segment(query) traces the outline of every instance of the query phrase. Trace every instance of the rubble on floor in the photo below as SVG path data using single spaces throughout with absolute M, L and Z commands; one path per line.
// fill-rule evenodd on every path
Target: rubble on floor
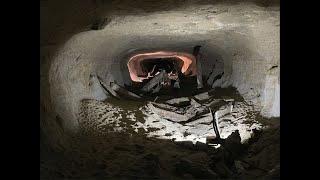
M 267 126 L 260 123 L 262 119 L 257 122 L 253 107 L 240 99 L 231 96 L 225 97 L 215 97 L 208 93 L 192 96 L 165 100 L 161 98 L 155 102 L 149 102 L 119 100 L 114 98 L 103 101 L 88 99 L 82 100 L 79 121 L 81 130 L 79 135 L 73 138 L 70 145 L 71 149 L 66 149 L 63 153 L 47 154 L 42 154 L 40 165 L 42 179 L 47 179 L 53 177 L 59 178 L 116 179 L 130 178 L 135 179 L 166 179 L 170 178 L 179 179 L 183 178 L 194 179 L 246 179 L 279 178 L 280 160 L 280 151 L 279 144 L 280 126 L 276 123 L 271 123 Z M 217 146 L 208 146 L 207 137 L 216 137 L 212 122 L 215 117 L 218 127 L 218 131 L 223 141 Z
M 113 97 L 118 98 L 116 99 L 125 98 L 135 100 L 140 100 L 141 98 L 141 97 L 133 93 L 122 87 L 115 82 L 109 81 L 111 82 L 105 83 L 98 75 L 98 81 L 99 81 L 101 86 L 104 91 L 102 92 L 106 95 L 107 94 L 112 96 Z
M 122 96 L 120 97 L 124 97 L 128 99 L 139 100 L 141 99 L 141 97 L 131 92 L 120 86 L 114 82 L 111 82 L 110 85 L 112 89 L 113 90 L 118 94 Z
M 166 101 L 166 103 L 171 105 L 178 106 L 189 105 L 190 103 L 190 99 L 186 97 L 180 97 L 182 98 L 177 98 L 171 99 Z
M 164 106 L 159 106 L 157 107 L 148 105 L 140 109 L 145 115 L 145 124 L 139 124 L 143 127 L 154 127 L 159 129 L 150 133 L 147 135 L 167 139 L 173 139 L 177 141 L 191 141 L 194 143 L 198 142 L 206 143 L 206 136 L 216 136 L 213 129 L 213 118 L 208 108 L 213 105 L 220 101 L 213 100 L 210 102 L 202 104 L 197 103 L 195 100 L 191 99 L 191 104 L 183 109 L 176 107 L 176 109 L 172 108 L 167 110 L 160 108 L 164 108 Z M 253 129 L 259 129 L 263 128 L 263 125 L 254 120 L 249 118 L 247 114 L 252 109 L 243 102 L 228 102 L 226 105 L 215 107 L 214 111 L 215 119 L 217 119 L 219 130 L 220 130 L 221 138 L 225 138 L 236 130 L 239 130 L 242 142 L 243 142 L 250 138 Z
M 213 98 L 206 92 L 194 96 L 170 99 L 165 101 L 151 102 L 146 102 L 142 104 L 133 104 L 132 110 L 125 109 L 126 101 L 124 101 L 125 106 L 117 106 L 107 101 L 101 102 L 94 100 L 84 100 L 79 121 L 82 127 L 88 132 L 90 128 L 94 129 L 95 133 L 103 133 L 113 131 L 129 131 L 133 133 L 142 133 L 149 137 L 155 137 L 161 139 L 169 139 L 175 141 L 190 141 L 195 145 L 197 142 L 206 143 L 207 137 L 216 137 L 213 127 L 213 119 L 216 119 L 221 138 L 227 138 L 232 132 L 239 131 L 242 143 L 249 139 L 254 129 L 261 129 L 265 127 L 255 120 L 254 116 L 250 116 L 254 111 L 253 107 L 244 102 L 230 98 Z M 214 116 L 210 113 L 210 108 L 213 112 Z
M 211 98 L 210 97 L 209 93 L 207 92 L 205 92 L 194 96 L 194 98 L 200 101 L 203 100 Z
M 168 76 L 165 70 L 163 70 L 157 74 L 146 84 L 144 86 L 141 90 L 144 92 L 148 92 L 152 91 L 152 93 L 160 92 L 158 91 L 161 89 L 162 83 L 163 83 L 169 80 Z

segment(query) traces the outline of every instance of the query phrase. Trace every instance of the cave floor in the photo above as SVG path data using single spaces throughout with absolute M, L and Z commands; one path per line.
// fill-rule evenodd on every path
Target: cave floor
M 180 179 L 188 178 L 193 179 L 224 178 L 246 178 L 279 177 L 279 139 L 280 127 L 279 123 L 263 124 L 255 121 L 255 114 L 237 93 L 232 89 L 219 89 L 202 96 L 202 103 L 208 101 L 207 97 L 216 98 L 234 99 L 233 113 L 218 120 L 218 124 L 221 128 L 221 136 L 226 139 L 234 130 L 239 130 L 241 139 L 246 138 L 246 142 L 241 144 L 240 141 L 231 146 L 232 152 L 242 148 L 241 153 L 235 155 L 223 147 L 218 148 L 207 146 L 200 136 L 205 135 L 206 131 L 213 132 L 212 125 L 208 125 L 206 130 L 193 128 L 193 131 L 187 132 L 184 126 L 158 117 L 147 109 L 147 101 L 136 101 L 109 99 L 104 102 L 85 100 L 85 117 L 92 121 L 83 122 L 83 127 L 88 128 L 70 141 L 70 147 L 61 152 L 49 152 L 42 148 L 40 166 L 42 179 L 63 179 L 67 178 L 88 179 L 122 178 L 137 179 L 164 179 L 171 178 Z M 167 97 L 159 97 L 157 102 L 167 102 Z M 166 131 L 166 129 L 175 131 L 177 133 Z M 240 114 L 243 120 L 239 122 L 239 118 Z M 251 129 L 253 125 L 257 127 Z M 250 134 L 245 133 L 249 130 Z
M 43 151 L 40 155 L 40 175 L 41 179 L 104 179 L 108 178 L 117 179 L 166 179 L 170 178 L 179 179 L 190 179 L 241 178 L 245 179 L 268 178 L 279 178 L 280 160 L 280 144 L 279 140 L 280 130 L 280 126 L 272 126 L 263 130 L 260 135 L 253 139 L 251 143 L 242 145 L 243 151 L 239 156 L 230 159 L 235 163 L 230 165 L 230 160 L 227 151 L 222 148 L 216 149 L 205 146 L 199 147 L 193 146 L 189 144 L 176 144 L 169 140 L 161 140 L 153 138 L 147 138 L 141 134 L 115 133 L 99 136 L 85 136 L 78 137 L 70 144 L 71 148 L 67 149 L 62 152 L 51 152 Z
M 73 137 L 66 148 L 58 152 L 52 152 L 44 145 L 40 144 L 40 179 L 192 179 L 239 178 L 244 179 L 279 178 L 280 160 L 280 126 L 278 120 L 266 119 L 257 115 L 250 105 L 246 104 L 241 97 L 225 94 L 229 91 L 232 95 L 232 90 L 225 90 L 211 95 L 215 98 L 231 98 L 235 100 L 235 114 L 225 117 L 226 121 L 219 121 L 225 123 L 229 130 L 224 133 L 224 137 L 228 137 L 233 130 L 243 127 L 244 132 L 254 124 L 264 126 L 244 144 L 236 144 L 244 150 L 236 156 L 230 156 L 230 152 L 222 148 L 207 147 L 202 144 L 193 146 L 194 142 L 203 142 L 200 137 L 191 136 L 183 131 L 176 133 L 173 137 L 180 137 L 182 141 L 187 141 L 192 143 L 176 143 L 172 141 L 172 137 L 157 128 L 163 125 L 167 127 L 169 123 L 146 110 L 146 102 L 110 99 L 105 102 L 101 102 L 92 100 L 86 101 L 87 112 L 85 116 L 90 117 L 91 122 L 83 121 L 83 127 L 91 127 Z M 258 7 L 254 5 L 245 6 L 241 3 L 232 6 L 203 4 L 194 5 L 187 8 L 187 4 L 174 11 L 170 11 L 169 7 L 175 7 L 174 3 L 150 2 L 149 7 L 166 6 L 155 13 L 154 9 L 145 10 L 141 9 L 142 3 L 134 3 L 124 7 L 119 6 L 120 2 L 116 1 L 111 7 L 106 3 L 105 8 L 114 8 L 117 13 L 99 7 L 100 11 L 110 13 L 101 15 L 93 10 L 96 6 L 81 5 L 82 2 L 73 0 L 67 3 L 70 7 L 59 5 L 52 7 L 59 7 L 59 13 L 55 16 L 41 16 L 41 52 L 41 77 L 41 101 L 45 106 L 52 101 L 58 102 L 70 99 L 81 100 L 81 94 L 79 86 L 67 83 L 66 79 L 54 79 L 60 75 L 71 74 L 70 79 L 74 81 L 74 77 L 83 74 L 83 84 L 88 84 L 85 80 L 91 72 L 83 71 L 91 68 L 80 68 L 75 71 L 68 71 L 75 67 L 67 57 L 69 63 L 61 63 L 56 67 L 52 65 L 51 58 L 62 42 L 79 31 L 86 31 L 81 34 L 94 34 L 89 38 L 82 36 L 91 52 L 95 44 L 104 47 L 108 47 L 111 52 L 120 47 L 128 48 L 120 45 L 131 42 L 139 47 L 147 47 L 156 40 L 168 41 L 170 38 L 194 41 L 209 40 L 212 36 L 219 37 L 211 41 L 229 45 L 230 34 L 236 31 L 235 41 L 231 43 L 238 42 L 238 35 L 244 34 L 246 38 L 254 36 L 248 40 L 258 40 L 264 44 L 256 43 L 257 48 L 265 57 L 274 56 L 278 50 L 278 41 L 270 37 L 278 37 L 279 15 L 279 7 Z M 91 32 L 82 26 L 91 27 L 91 14 L 98 15 L 102 18 L 115 16 L 104 30 Z M 77 67 L 91 67 L 90 56 L 86 57 L 87 51 L 82 51 L 82 57 L 76 62 Z M 57 69 L 67 70 L 51 76 L 49 81 L 49 70 L 52 66 Z M 154 127 L 149 127 L 154 119 L 165 122 Z M 56 8 L 43 8 L 42 13 L 56 12 Z M 266 63 L 267 64 L 277 64 L 277 56 Z M 244 55 L 235 50 L 229 52 L 239 57 Z M 72 92 L 62 97 L 60 89 Z M 141 41 L 141 37 L 151 37 L 148 43 Z M 256 63 L 260 66 L 260 61 L 248 61 L 254 65 L 248 67 L 255 67 Z M 171 123 L 170 128 L 179 129 L 177 123 Z M 240 117 L 240 123 L 235 124 L 230 122 Z M 247 76 L 259 79 L 254 72 Z M 164 102 L 167 98 L 159 98 L 159 103 Z M 266 66 L 262 65 L 257 71 L 262 71 Z M 240 78 L 233 81 L 242 83 Z M 79 22 L 78 26 L 69 22 Z M 118 42 L 119 46 L 109 45 Z M 66 18 L 63 14 L 73 16 Z M 139 12 L 143 15 L 133 15 Z M 70 89 L 64 89 L 64 87 L 73 87 Z M 240 136 L 246 135 L 240 131 Z M 77 46 L 85 45 L 80 42 Z M 78 42 L 76 38 L 73 42 Z M 51 89 L 47 87 L 57 87 Z
M 206 136 L 217 136 L 214 132 L 212 122 L 213 118 L 208 108 L 211 108 L 212 112 L 218 111 L 225 114 L 217 119 L 221 137 L 226 139 L 234 130 L 239 130 L 242 141 L 243 142 L 250 138 L 253 129 L 261 129 L 267 126 L 255 120 L 258 113 L 254 110 L 253 106 L 248 105 L 234 88 L 221 88 L 207 92 L 203 92 L 197 95 L 191 95 L 184 97 L 189 99 L 192 104 L 186 107 L 176 107 L 172 105 L 168 105 L 167 101 L 179 100 L 179 98 L 170 99 L 168 95 L 159 95 L 157 98 L 151 97 L 157 100 L 155 104 L 150 101 L 135 101 L 120 99 L 110 98 L 103 102 L 94 100 L 86 100 L 82 101 L 82 108 L 79 121 L 81 128 L 85 134 L 107 134 L 110 132 L 127 132 L 131 134 L 139 133 L 149 137 L 153 137 L 161 139 L 170 139 L 176 141 L 192 141 L 194 144 L 198 142 L 206 143 Z M 158 105 L 175 109 L 176 114 L 163 115 L 161 111 L 155 112 L 156 110 L 152 104 Z M 185 113 L 189 111 L 190 120 L 186 122 L 175 122 L 172 118 L 180 120 L 171 116 L 180 115 L 179 112 Z M 228 104 L 218 104 L 214 101 L 221 100 L 219 99 L 232 100 L 232 105 Z M 196 101 L 198 95 L 203 99 Z M 180 117 L 189 116 L 187 114 Z

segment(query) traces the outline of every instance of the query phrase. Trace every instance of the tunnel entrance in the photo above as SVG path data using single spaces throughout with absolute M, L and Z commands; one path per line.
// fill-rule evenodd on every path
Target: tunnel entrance
M 186 86 L 190 88 L 196 87 L 197 81 L 196 77 L 198 73 L 197 64 L 197 60 L 195 56 L 191 54 L 183 52 L 165 51 L 150 51 L 152 52 L 139 53 L 134 55 L 129 58 L 127 65 L 130 76 L 132 83 L 132 87 L 137 90 L 138 89 L 146 93 L 154 94 L 163 91 L 183 88 L 180 86 Z
M 166 70 L 166 73 L 171 73 L 175 72 L 177 73 L 181 72 L 186 76 L 194 76 L 197 74 L 196 59 L 192 54 L 182 52 L 166 51 L 152 51 L 144 53 L 139 53 L 131 56 L 128 61 L 127 65 L 131 80 L 134 82 L 141 82 L 145 79 L 149 79 L 152 74 L 154 75 L 162 70 Z

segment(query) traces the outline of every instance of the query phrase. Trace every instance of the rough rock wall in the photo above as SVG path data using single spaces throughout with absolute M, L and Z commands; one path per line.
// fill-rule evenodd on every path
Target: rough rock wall
M 54 121 L 58 129 L 60 124 L 53 120 L 56 116 L 60 117 L 64 131 L 69 132 L 76 132 L 78 128 L 77 118 L 79 109 L 79 103 L 81 99 L 92 98 L 96 99 L 103 98 L 90 74 L 96 74 L 105 79 L 110 78 L 121 84 L 128 83 L 128 79 L 123 71 L 127 71 L 122 65 L 127 52 L 134 49 L 162 48 L 192 51 L 194 45 L 202 45 L 201 51 L 204 55 L 203 68 L 203 74 L 209 74 L 216 60 L 223 62 L 224 76 L 212 86 L 235 86 L 248 102 L 252 102 L 262 115 L 269 117 L 279 116 L 279 68 L 279 47 L 280 43 L 279 36 L 279 6 L 262 7 L 252 3 L 217 3 L 211 4 L 207 2 L 201 3 L 188 1 L 179 5 L 169 4 L 156 6 L 148 10 L 141 8 L 133 8 L 129 14 L 129 7 L 117 6 L 117 0 L 108 5 L 102 1 L 95 3 L 86 0 L 82 5 L 72 6 L 71 11 L 61 10 L 69 13 L 71 17 L 60 22 L 63 31 L 56 27 L 52 30 L 49 26 L 43 25 L 43 31 L 48 31 L 47 35 L 43 35 L 41 44 L 47 44 L 41 47 L 42 56 L 46 56 L 47 51 L 51 56 L 41 63 L 41 102 L 46 112 L 44 116 L 50 114 L 51 119 L 44 117 L 44 121 Z M 109 17 L 108 23 L 103 30 L 79 32 L 90 25 L 96 19 Z M 49 43 L 56 39 L 63 39 L 56 43 Z M 50 18 L 42 21 L 49 23 Z

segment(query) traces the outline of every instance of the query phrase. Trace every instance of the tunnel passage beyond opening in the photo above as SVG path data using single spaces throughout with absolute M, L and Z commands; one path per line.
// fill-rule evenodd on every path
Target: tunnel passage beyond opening
M 135 54 L 130 57 L 127 64 L 128 69 L 132 83 L 134 89 L 139 89 L 145 92 L 150 92 L 154 94 L 164 90 L 170 90 L 174 89 L 177 90 L 184 87 L 185 88 L 187 87 L 193 89 L 193 87 L 203 88 L 201 65 L 197 62 L 199 57 L 199 50 L 201 46 L 196 46 L 192 54 L 184 52 L 166 51 L 153 51 L 142 53 Z

